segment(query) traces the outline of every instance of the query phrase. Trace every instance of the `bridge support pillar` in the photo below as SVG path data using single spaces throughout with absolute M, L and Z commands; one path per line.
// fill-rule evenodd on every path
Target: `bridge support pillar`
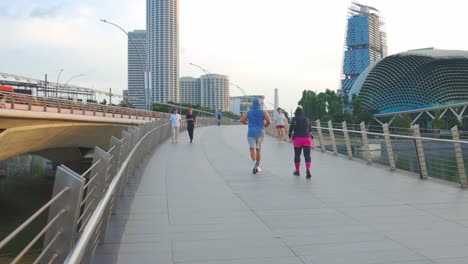
M 337 149 L 336 140 L 334 133 L 332 121 L 330 120 L 329 119 L 328 124 L 329 133 L 332 145 L 333 153 L 335 155 L 339 154 L 338 153 Z
M 353 157 L 351 144 L 348 131 L 347 124 L 345 120 L 343 123 L 342 121 L 342 126 L 343 130 L 344 138 L 347 150 L 347 155 L 349 159 L 352 159 Z
M 414 125 L 413 128 L 413 136 L 416 137 L 415 140 L 416 151 L 420 170 L 420 179 L 424 179 L 428 178 L 428 174 L 426 161 L 424 151 L 422 140 L 420 139 L 421 135 L 419 127 L 419 125 Z
M 316 120 L 316 124 L 317 130 L 319 137 L 321 151 L 323 152 L 327 151 L 325 149 L 325 144 L 322 131 L 320 120 Z
M 465 169 L 463 155 L 461 144 L 455 142 L 454 144 L 456 160 L 458 169 L 461 187 L 464 188 L 468 187 L 467 176 L 466 178 Z M 452 139 L 456 141 L 460 140 L 459 132 L 457 126 L 455 126 L 451 129 L 452 133 Z
M 384 124 L 383 127 L 384 135 L 387 151 L 389 165 L 392 171 L 396 169 L 396 165 L 394 155 L 391 141 L 389 128 L 388 124 Z
M 364 122 L 361 122 L 360 124 L 360 128 L 361 128 L 363 144 L 365 152 L 367 163 L 370 164 L 372 163 L 372 158 L 371 156 L 369 143 L 367 135 L 366 127 Z

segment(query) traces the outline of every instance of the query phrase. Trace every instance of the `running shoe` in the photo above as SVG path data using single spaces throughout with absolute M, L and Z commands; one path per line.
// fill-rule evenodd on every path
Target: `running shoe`
M 254 163 L 253 174 L 256 174 L 259 170 L 258 169 L 259 163 L 257 162 Z
M 311 178 L 311 175 L 310 170 L 307 170 L 306 174 L 306 178 L 309 179 Z
M 296 176 L 300 176 L 300 175 L 299 171 L 295 171 L 292 173 Z

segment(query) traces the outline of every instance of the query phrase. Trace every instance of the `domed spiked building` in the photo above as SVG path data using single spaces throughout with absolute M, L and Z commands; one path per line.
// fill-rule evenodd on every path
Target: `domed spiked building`
M 379 115 L 450 105 L 468 102 L 468 51 L 444 50 L 430 49 L 414 50 L 389 56 L 371 65 L 361 74 L 352 87 L 349 94 L 350 98 L 353 94 L 357 94 L 361 97 L 363 109 Z

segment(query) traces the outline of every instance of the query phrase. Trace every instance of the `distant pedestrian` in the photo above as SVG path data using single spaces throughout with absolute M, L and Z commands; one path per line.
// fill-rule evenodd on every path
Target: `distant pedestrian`
M 0 94 L 0 108 L 6 109 L 5 99 L 3 94 Z
M 188 135 L 189 133 L 190 142 L 191 144 L 193 140 L 193 136 L 194 128 L 196 124 L 197 118 L 195 113 L 193 113 L 193 109 L 190 107 L 186 116 L 187 127 Z
M 283 115 L 282 110 L 281 108 L 277 108 L 277 113 L 275 119 L 275 123 L 277 131 L 278 141 L 278 143 L 283 143 L 284 131 L 285 130 L 286 118 L 284 114 Z
M 172 130 L 172 143 L 178 143 L 178 139 L 179 131 L 181 124 L 181 117 L 179 113 L 178 112 L 178 108 L 174 108 L 170 117 Z
M 221 110 L 218 110 L 217 115 L 218 122 L 218 126 L 220 126 L 221 122 L 222 116 Z
M 271 120 L 267 112 L 261 109 L 261 103 L 259 98 L 254 98 L 252 102 L 252 109 L 245 113 L 243 115 L 240 120 L 241 123 L 248 125 L 248 132 L 247 137 L 250 150 L 250 153 L 253 164 L 253 174 L 255 174 L 261 170 L 260 166 L 261 154 L 261 146 L 264 139 L 265 132 L 265 128 L 271 124 Z
M 293 141 L 294 151 L 295 157 L 294 155 L 295 170 L 293 174 L 296 176 L 300 176 L 300 159 L 301 153 L 303 150 L 305 160 L 306 168 L 306 178 L 309 179 L 311 178 L 310 168 L 311 166 L 311 158 L 310 154 L 313 143 L 313 137 L 311 131 L 311 124 L 309 120 L 303 115 L 303 111 L 301 107 L 298 107 L 295 112 L 295 116 L 292 118 L 289 130 L 289 136 Z

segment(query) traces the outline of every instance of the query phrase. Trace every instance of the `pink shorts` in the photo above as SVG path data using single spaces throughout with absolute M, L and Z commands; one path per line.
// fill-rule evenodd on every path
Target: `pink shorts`
M 305 146 L 311 147 L 313 146 L 313 142 L 312 138 L 308 137 L 295 137 L 293 140 L 293 144 L 294 148 L 297 148 Z

